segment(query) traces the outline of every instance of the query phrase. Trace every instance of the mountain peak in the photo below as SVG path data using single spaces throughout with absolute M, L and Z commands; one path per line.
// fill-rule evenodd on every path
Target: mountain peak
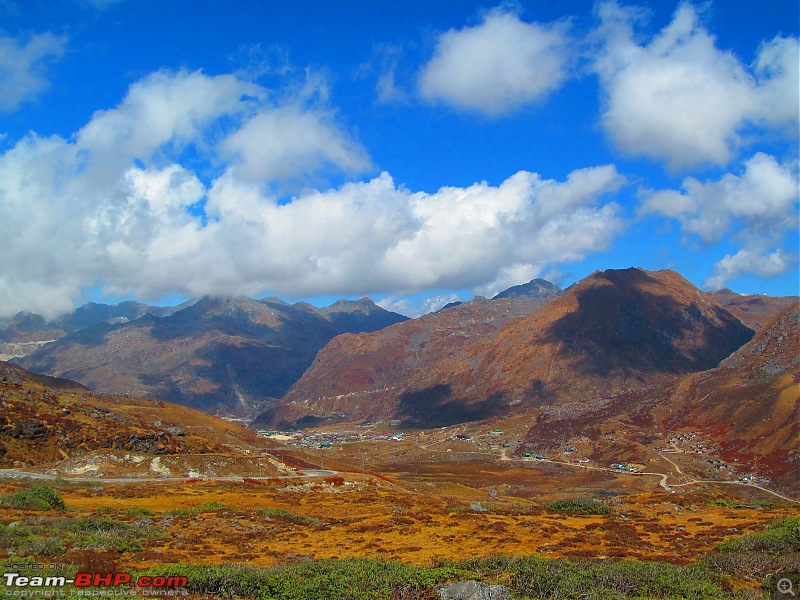
M 536 278 L 527 283 L 513 286 L 499 293 L 491 299 L 495 300 L 504 298 L 511 299 L 527 298 L 544 299 L 560 295 L 562 292 L 561 288 L 544 279 Z
M 368 297 L 363 297 L 357 300 L 348 300 L 344 298 L 339 299 L 331 305 L 320 310 L 334 311 L 338 312 L 343 311 L 351 312 L 355 311 L 368 313 L 373 312 L 376 310 L 383 310 Z

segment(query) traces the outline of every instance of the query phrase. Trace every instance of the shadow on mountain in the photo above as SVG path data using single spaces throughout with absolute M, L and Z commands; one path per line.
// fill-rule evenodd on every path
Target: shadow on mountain
M 175 381 L 165 381 L 162 375 L 158 373 L 144 373 L 138 375 L 137 379 L 147 386 L 152 388 L 153 392 L 151 396 L 158 399 L 180 404 L 200 410 L 207 410 L 211 408 L 211 404 L 214 399 L 194 394 L 186 394 Z
M 606 271 L 603 276 L 613 285 L 598 285 L 577 292 L 579 309 L 562 317 L 551 325 L 545 333 L 547 341 L 561 343 L 563 355 L 581 358 L 577 366 L 589 374 L 605 376 L 618 371 L 644 371 L 680 374 L 705 370 L 713 367 L 752 338 L 755 333 L 723 308 L 711 307 L 713 317 L 703 313 L 695 303 L 683 304 L 673 295 L 651 293 L 642 289 L 643 285 L 661 286 L 660 282 L 638 268 L 619 271 Z
M 121 325 L 114 325 L 106 323 L 99 323 L 77 331 L 66 336 L 57 342 L 62 345 L 70 343 L 88 347 L 93 347 L 103 345 L 107 340 L 107 335 L 110 331 L 119 327 Z
M 402 418 L 401 427 L 419 427 L 426 428 L 443 427 L 459 423 L 482 420 L 502 414 L 506 406 L 505 398 L 498 394 L 476 403 L 467 403 L 457 398 L 453 398 L 451 385 L 444 384 L 438 384 L 418 391 L 407 392 L 401 395 L 397 415 Z
M 530 404 L 541 406 L 544 405 L 553 405 L 558 401 L 559 395 L 553 390 L 548 388 L 544 380 L 537 378 L 532 380 L 527 392 L 526 396 Z

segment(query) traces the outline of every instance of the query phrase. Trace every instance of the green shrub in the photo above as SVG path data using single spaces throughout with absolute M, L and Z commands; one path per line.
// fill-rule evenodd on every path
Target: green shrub
M 89 550 L 110 549 L 120 552 L 137 552 L 143 550 L 142 541 L 161 532 L 151 525 L 137 525 L 102 517 L 68 518 L 52 518 L 36 517 L 28 520 L 27 524 L 20 524 L 13 527 L 0 526 L 0 547 L 18 555 L 45 556 L 55 556 L 63 553 L 68 548 Z
M 763 532 L 746 535 L 723 543 L 718 546 L 718 551 L 723 552 L 761 551 L 770 552 L 800 552 L 800 518 L 788 518 L 771 525 Z
M 764 531 L 739 537 L 719 544 L 716 552 L 701 559 L 700 563 L 715 572 L 751 580 L 760 580 L 776 573 L 800 572 L 800 518 L 791 518 L 774 523 Z
M 521 559 L 512 574 L 513 591 L 527 598 L 718 598 L 726 596 L 714 575 L 704 570 L 691 567 L 682 567 L 669 564 L 637 561 L 609 561 L 577 562 L 548 559 L 533 556 Z
M 767 508 L 775 506 L 775 502 L 765 501 L 760 501 L 748 504 L 727 498 L 719 498 L 709 503 L 713 506 L 738 509 L 751 508 Z
M 0 524 L 0 548 L 19 556 L 57 556 L 66 550 L 64 538 L 53 534 L 41 535 L 32 527 L 24 525 L 7 526 Z
M 28 508 L 36 510 L 65 510 L 65 504 L 63 499 L 58 492 L 49 487 L 44 485 L 40 485 L 8 495 L 0 496 L 0 505 L 12 506 L 18 508 Z
M 589 498 L 578 498 L 576 499 L 566 499 L 550 502 L 545 504 L 546 509 L 552 512 L 587 515 L 603 515 L 612 513 L 614 511 L 608 506 L 595 499 Z
M 280 508 L 263 508 L 257 510 L 258 513 L 271 518 L 275 517 L 284 519 L 294 523 L 315 526 L 320 526 L 326 523 L 322 520 L 317 518 L 290 512 Z
M 268 569 L 251 568 L 242 566 L 183 566 L 157 567 L 143 573 L 148 575 L 185 576 L 188 581 L 187 591 L 191 593 L 225 597 L 233 596 L 267 598 L 277 600 L 333 599 L 370 600 L 381 598 L 432 598 L 431 591 L 437 586 L 453 578 L 462 579 L 474 578 L 476 574 L 456 571 L 452 568 L 418 567 L 398 562 L 389 562 L 370 559 L 346 559 L 305 562 Z
M 594 599 L 645 598 L 729 598 L 722 586 L 719 577 L 701 568 L 634 561 L 607 561 L 577 562 L 533 556 L 523 557 L 494 556 L 466 561 L 444 561 L 429 567 L 419 567 L 402 563 L 365 559 L 324 560 L 291 564 L 269 569 L 252 568 L 241 566 L 169 566 L 153 568 L 142 574 L 186 577 L 188 581 L 187 592 L 222 597 L 270 598 L 275 600 L 330 599 L 372 600 L 378 598 L 426 599 L 436 597 L 436 588 L 448 582 L 474 579 L 491 581 L 510 579 L 514 597 L 534 599 L 543 598 L 590 598 Z
M 212 501 L 197 506 L 184 509 L 174 509 L 166 511 L 165 514 L 171 516 L 191 516 L 199 513 L 220 510 L 222 509 L 235 510 L 235 507 L 214 501 Z

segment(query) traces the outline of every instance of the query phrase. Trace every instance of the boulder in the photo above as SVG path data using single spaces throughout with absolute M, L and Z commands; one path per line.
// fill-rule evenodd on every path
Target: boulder
M 439 597 L 444 600 L 510 600 L 510 591 L 507 587 L 500 585 L 491 585 L 472 580 L 459 582 L 440 588 Z

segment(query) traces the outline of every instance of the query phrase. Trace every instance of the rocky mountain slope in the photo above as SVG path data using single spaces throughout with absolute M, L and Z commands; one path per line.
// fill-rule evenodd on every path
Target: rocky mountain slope
M 543 280 L 535 280 L 527 284 L 510 289 L 491 300 L 481 297 L 462 303 L 455 303 L 437 312 L 397 324 L 377 332 L 357 335 L 345 334 L 335 338 L 321 350 L 307 371 L 288 391 L 279 410 L 265 413 L 256 420 L 256 424 L 283 421 L 296 411 L 285 407 L 313 405 L 317 414 L 336 415 L 340 413 L 355 414 L 373 410 L 375 404 L 390 396 L 416 373 L 447 357 L 456 356 L 471 344 L 494 335 L 502 327 L 536 311 L 561 294 L 561 289 Z M 313 416 L 306 423 L 314 421 Z
M 248 415 L 270 400 L 282 396 L 310 364 L 318 350 L 339 333 L 373 331 L 407 318 L 384 310 L 367 299 L 356 301 L 340 301 L 321 310 L 303 302 L 292 305 L 276 299 L 254 300 L 243 298 L 225 300 L 205 298 L 164 318 L 148 314 L 134 321 L 112 324 L 103 322 L 72 333 L 20 360 L 20 364 L 33 371 L 76 380 L 97 392 L 159 398 L 208 411 Z
M 0 362 L 0 467 L 23 467 L 77 458 L 99 450 L 118 451 L 123 459 L 126 452 L 159 456 L 179 454 L 202 454 L 252 451 L 264 445 L 253 433 L 239 426 L 201 412 L 165 402 L 99 395 L 72 381 L 33 374 L 12 363 Z
M 301 380 L 271 416 L 274 423 L 328 415 L 334 410 L 347 414 L 347 420 L 383 418 L 398 419 L 410 425 L 436 426 L 522 412 L 545 405 L 556 404 L 563 409 L 572 405 L 583 408 L 633 390 L 662 384 L 680 375 L 712 368 L 749 340 L 755 333 L 711 298 L 673 271 L 648 272 L 640 269 L 599 271 L 574 285 L 543 309 L 513 320 L 491 336 L 481 336 L 459 350 L 417 367 L 405 381 L 369 398 L 363 395 L 348 397 L 347 387 L 331 388 L 328 382 L 344 363 L 355 366 L 348 372 L 362 375 L 374 389 L 381 390 L 401 369 L 395 368 L 384 381 L 383 370 L 374 366 L 371 357 L 381 353 L 369 349 L 370 340 L 336 340 L 335 346 L 319 354 L 325 363 L 309 370 L 319 388 Z M 391 365 L 405 359 L 405 354 L 395 352 Z M 331 403 L 331 392 L 339 392 L 338 404 Z M 356 389 L 364 384 L 355 377 Z M 401 347 L 408 348 L 408 340 L 402 340 Z

